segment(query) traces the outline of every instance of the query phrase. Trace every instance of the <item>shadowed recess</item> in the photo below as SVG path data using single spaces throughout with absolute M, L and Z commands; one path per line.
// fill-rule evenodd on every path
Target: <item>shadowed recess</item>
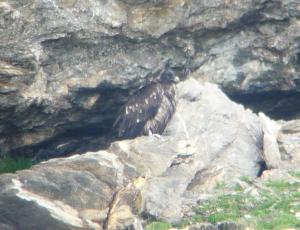
M 299 118 L 300 114 L 300 92 L 296 92 L 290 91 L 289 92 L 283 91 L 272 91 L 270 92 L 257 93 L 249 94 L 235 94 L 229 95 L 230 99 L 238 103 L 242 104 L 246 107 L 251 109 L 255 112 L 262 112 L 264 113 L 273 119 L 280 119 L 287 120 Z

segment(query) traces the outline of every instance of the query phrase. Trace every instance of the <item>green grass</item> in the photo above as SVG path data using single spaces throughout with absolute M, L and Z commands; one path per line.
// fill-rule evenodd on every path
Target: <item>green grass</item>
M 0 174 L 7 173 L 14 173 L 19 170 L 30 168 L 32 166 L 32 162 L 30 158 L 21 157 L 15 158 L 10 157 L 8 156 L 3 157 L 5 158 L 0 159 Z
M 250 207 L 248 207 L 253 201 L 249 197 L 245 196 L 240 193 L 233 194 L 227 195 L 222 195 L 214 199 L 204 202 L 197 208 L 196 213 L 199 215 L 201 215 L 205 222 L 215 223 L 223 221 L 228 220 L 234 221 L 246 214 L 249 211 Z
M 234 191 L 227 191 L 227 194 L 222 194 L 211 200 L 205 201 L 196 209 L 197 216 L 201 217 L 199 222 L 207 222 L 214 223 L 225 221 L 232 221 L 254 229 L 263 230 L 290 228 L 300 229 L 300 220 L 295 214 L 300 212 L 300 182 L 291 183 L 281 180 L 276 181 L 268 181 L 263 184 L 262 188 L 258 190 L 259 195 L 256 196 L 246 193 L 241 189 L 234 189 Z M 252 181 L 244 180 L 245 181 L 252 184 Z M 191 222 L 198 222 L 194 220 Z
M 224 191 L 226 188 L 226 183 L 224 182 L 217 182 L 216 186 L 215 187 L 216 190 L 220 190 Z
M 258 186 L 256 186 L 255 181 L 245 177 L 240 179 L 256 190 L 255 196 L 245 190 L 239 185 L 229 187 L 222 183 L 217 184 L 216 189 L 218 195 L 212 199 L 204 201 L 195 209 L 195 216 L 183 219 L 181 223 L 174 225 L 178 230 L 194 223 L 201 223 L 208 222 L 214 224 L 221 222 L 233 222 L 243 227 L 258 230 L 280 230 L 286 228 L 300 229 L 300 220 L 298 216 L 300 212 L 300 172 L 290 172 L 290 174 L 296 178 L 295 182 L 290 182 L 282 180 L 265 181 Z M 169 224 L 161 222 L 151 222 L 146 228 L 146 230 L 165 230 L 171 227 Z
M 199 218 L 203 218 L 197 215 L 195 215 L 194 217 L 193 215 L 192 221 L 188 219 L 184 219 L 179 223 L 172 226 L 175 227 L 179 229 L 182 229 L 188 226 L 192 223 L 197 222 L 201 222 L 202 219 Z
M 285 228 L 292 228 L 299 229 L 300 227 L 300 220 L 297 219 L 294 215 L 284 212 L 279 212 L 277 213 L 275 212 L 269 215 L 267 214 L 260 216 L 253 221 L 253 222 L 255 222 L 248 225 L 253 225 L 254 228 L 260 230 L 260 229 L 265 230 L 271 229 L 274 230 L 281 230 Z
M 275 191 L 280 192 L 284 191 L 288 188 L 294 190 L 298 188 L 299 188 L 299 183 L 293 183 L 282 180 L 278 180 L 276 181 L 268 181 L 264 184 L 268 187 L 271 188 Z
M 253 179 L 247 176 L 242 176 L 240 179 L 245 182 L 249 184 L 251 184 L 253 181 Z
M 145 230 L 167 230 L 172 227 L 170 224 L 164 222 L 156 221 L 154 222 L 153 222 L 146 226 Z
M 290 171 L 289 174 L 295 177 L 300 178 L 300 171 Z

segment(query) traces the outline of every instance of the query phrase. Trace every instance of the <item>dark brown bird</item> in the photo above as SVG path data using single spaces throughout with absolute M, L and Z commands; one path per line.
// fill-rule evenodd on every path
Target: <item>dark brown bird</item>
M 174 113 L 176 105 L 175 98 L 175 83 L 176 78 L 173 71 L 167 70 L 158 78 L 158 82 L 148 85 L 138 90 L 135 94 L 131 96 L 126 104 L 122 108 L 113 126 L 114 131 L 116 134 L 117 138 L 126 139 L 130 139 L 141 135 L 162 134 L 166 126 Z

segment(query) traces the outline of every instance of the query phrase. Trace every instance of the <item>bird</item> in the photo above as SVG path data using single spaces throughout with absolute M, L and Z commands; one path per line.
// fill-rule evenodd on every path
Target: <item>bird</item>
M 116 137 L 120 139 L 132 139 L 139 136 L 145 136 L 157 134 L 162 134 L 175 111 L 176 106 L 175 89 L 175 84 L 179 79 L 172 70 L 168 69 L 157 76 L 156 80 L 140 89 L 136 93 L 129 97 L 128 101 L 125 104 L 120 110 L 118 115 L 113 125 L 113 129 Z

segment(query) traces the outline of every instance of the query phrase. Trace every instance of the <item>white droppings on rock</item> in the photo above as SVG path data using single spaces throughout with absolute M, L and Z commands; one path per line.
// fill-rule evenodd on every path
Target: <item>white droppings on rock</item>
M 182 125 L 183 132 L 185 133 L 185 136 L 188 140 L 190 137 L 190 136 L 187 129 L 185 121 L 183 119 L 179 113 L 176 113 L 176 115 L 178 118 L 178 119 Z

